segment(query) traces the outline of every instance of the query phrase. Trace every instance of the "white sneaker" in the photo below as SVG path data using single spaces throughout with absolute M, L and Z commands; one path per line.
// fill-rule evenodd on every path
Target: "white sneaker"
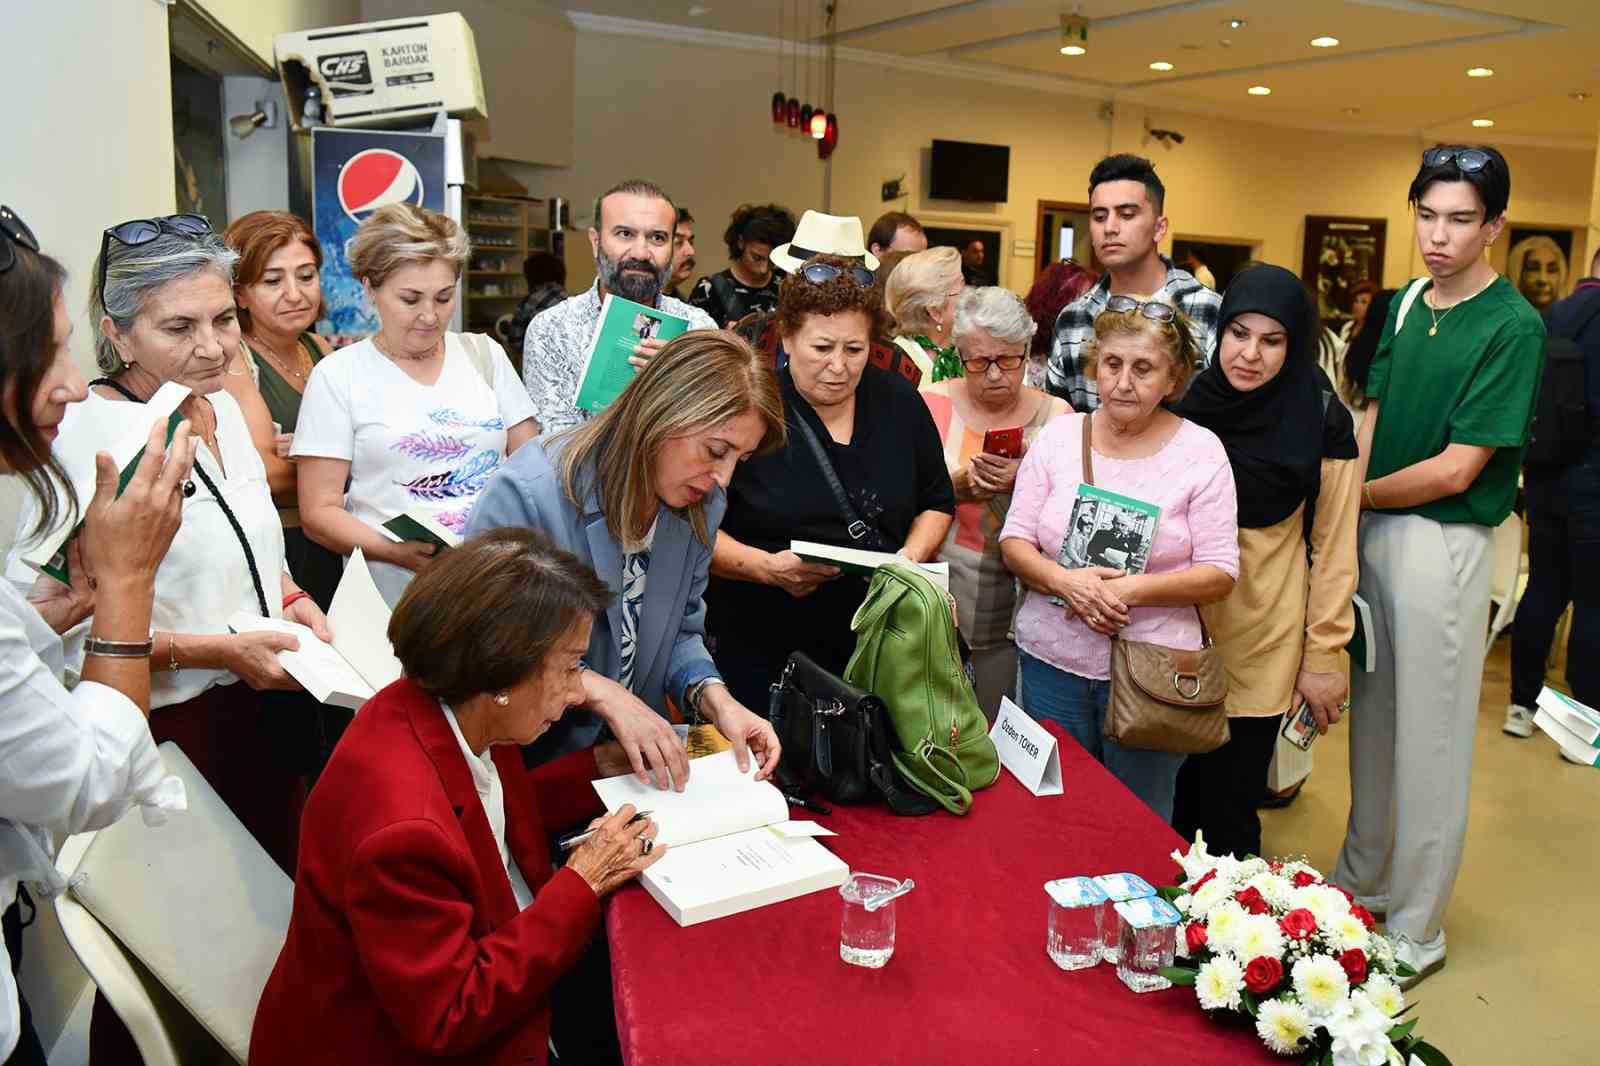
M 1407 964 L 1416 972 L 1413 976 L 1399 979 L 1401 989 L 1408 989 L 1444 965 L 1446 956 L 1445 933 L 1441 930 L 1431 941 L 1418 942 L 1403 934 L 1391 934 L 1396 959 Z
M 1573 756 L 1564 748 L 1558 747 L 1561 757 L 1565 760 L 1574 764 L 1584 766 L 1592 766 L 1596 764 Z
M 1502 731 L 1507 734 L 1523 738 L 1531 737 L 1535 730 L 1534 711 L 1529 708 L 1514 704 L 1510 704 L 1507 709 L 1502 727 Z

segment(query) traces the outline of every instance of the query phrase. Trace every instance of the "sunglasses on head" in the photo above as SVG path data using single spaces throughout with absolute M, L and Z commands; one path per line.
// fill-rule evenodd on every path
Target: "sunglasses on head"
M 1485 151 L 1476 148 L 1436 147 L 1423 151 L 1422 160 L 1424 165 L 1431 168 L 1445 165 L 1454 162 L 1458 169 L 1464 173 L 1473 173 L 1483 170 L 1490 162 L 1492 157 Z
M 0 204 L 0 232 L 6 239 L 0 242 L 0 274 L 7 272 L 15 265 L 17 259 L 15 247 L 19 245 L 37 253 L 41 250 L 35 236 L 27 224 L 8 207 Z
M 103 311 L 107 311 L 104 294 L 106 279 L 108 254 L 112 240 L 126 247 L 138 247 L 152 243 L 165 233 L 196 240 L 214 233 L 211 224 L 205 216 L 192 213 L 183 213 L 151 219 L 134 219 L 106 229 L 103 233 L 99 259 L 98 289 Z
M 874 282 L 874 274 L 862 266 L 839 267 L 826 263 L 808 263 L 801 267 L 799 273 L 808 282 L 814 285 L 820 285 L 841 276 L 849 277 L 860 287 L 870 287 Z
M 1108 298 L 1104 311 L 1115 313 L 1127 313 L 1136 311 L 1146 318 L 1161 323 L 1170 323 L 1176 320 L 1177 312 L 1175 307 L 1169 304 L 1155 301 L 1142 302 L 1131 296 L 1125 295 L 1116 295 Z

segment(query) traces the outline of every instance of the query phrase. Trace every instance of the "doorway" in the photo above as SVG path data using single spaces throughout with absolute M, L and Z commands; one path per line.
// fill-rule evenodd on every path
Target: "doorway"
M 1203 264 L 1203 269 L 1210 272 L 1214 290 L 1218 292 L 1224 291 L 1235 274 L 1257 258 L 1257 242 L 1178 236 L 1173 239 L 1172 257 L 1176 266 L 1196 274 L 1203 283 L 1207 280 L 1194 264 Z
M 1093 253 L 1089 230 L 1089 207 L 1086 203 L 1040 200 L 1037 207 L 1035 273 L 1041 272 L 1053 263 L 1071 259 L 1098 274 L 1101 268 Z

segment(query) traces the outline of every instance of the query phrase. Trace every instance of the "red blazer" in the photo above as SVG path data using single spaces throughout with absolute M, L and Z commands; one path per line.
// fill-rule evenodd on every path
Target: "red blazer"
M 582 953 L 600 923 L 599 901 L 582 877 L 565 868 L 552 874 L 545 834 L 597 814 L 602 806 L 589 784 L 598 774 L 591 748 L 528 771 L 514 746 L 491 748 L 505 791 L 507 845 L 536 898 L 520 913 L 465 758 L 437 700 L 405 678 L 369 699 L 345 734 L 305 806 L 292 914 L 285 942 L 255 1015 L 249 1059 L 254 1066 L 378 1063 L 546 1063 L 550 1022 L 549 991 Z

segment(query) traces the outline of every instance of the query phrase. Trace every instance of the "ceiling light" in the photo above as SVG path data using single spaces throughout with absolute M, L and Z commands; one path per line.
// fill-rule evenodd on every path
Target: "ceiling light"
M 1310 46 L 1318 48 L 1330 48 L 1338 46 L 1341 42 L 1337 37 L 1329 36 L 1320 36 L 1310 40 Z
M 1476 128 L 1492 128 L 1495 124 L 1494 120 L 1485 118 L 1472 119 L 1471 125 Z
M 1248 87 L 1247 93 L 1254 96 L 1266 96 L 1270 95 L 1272 91 L 1269 87 L 1260 85 Z
M 1065 13 L 1060 14 L 1060 54 L 1074 56 L 1086 54 L 1086 50 L 1089 20 L 1075 11 L 1071 14 Z
M 1060 48 L 1060 54 L 1070 56 L 1080 56 L 1086 54 L 1086 50 L 1083 46 L 1069 45 Z
M 1149 69 L 1161 72 L 1167 72 L 1171 71 L 1175 68 L 1172 63 L 1165 61 L 1156 61 L 1149 64 Z
M 1492 77 L 1495 72 L 1492 68 L 1482 67 L 1473 67 L 1466 70 L 1466 76 L 1474 78 L 1483 78 Z
M 1577 102 L 1581 103 L 1586 101 L 1590 98 L 1591 94 L 1586 91 L 1579 90 L 1568 94 L 1569 98 Z
M 1248 25 L 1247 20 L 1235 18 L 1222 20 L 1222 24 L 1229 29 L 1236 30 L 1243 29 Z

